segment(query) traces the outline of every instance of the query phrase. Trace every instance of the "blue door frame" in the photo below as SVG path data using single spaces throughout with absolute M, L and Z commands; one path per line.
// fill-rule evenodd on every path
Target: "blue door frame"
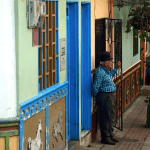
M 75 139 L 79 139 L 79 84 L 78 61 L 78 57 L 79 50 L 78 45 L 78 2 L 70 2 L 72 3 L 67 3 L 67 7 L 66 11 L 67 17 L 66 15 L 67 34 L 67 75 L 67 79 L 69 84 L 68 87 L 68 104 L 67 108 L 69 113 L 68 114 L 68 129 L 66 130 L 70 130 L 66 133 L 68 133 L 68 139 L 66 140 Z
M 90 3 L 86 2 L 82 2 L 81 5 L 81 129 L 84 130 L 91 130 L 91 20 L 90 13 L 91 15 L 90 7 Z

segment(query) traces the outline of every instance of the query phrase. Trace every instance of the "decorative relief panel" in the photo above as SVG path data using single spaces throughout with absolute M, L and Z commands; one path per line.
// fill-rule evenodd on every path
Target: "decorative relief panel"
M 140 84 L 140 75 L 139 77 L 140 73 L 139 75 L 139 68 L 136 72 L 136 96 L 139 92 Z
M 36 138 L 35 139 L 31 139 L 31 137 L 28 138 L 28 150 L 36 150 L 34 149 L 39 150 L 39 149 L 43 150 L 43 142 L 41 142 L 41 136 L 40 136 L 42 128 L 41 121 L 40 119 L 39 121 L 36 133 Z
M 125 107 L 129 105 L 130 103 L 130 77 L 128 77 L 125 81 Z
M 66 138 L 66 100 L 67 99 L 63 98 L 61 100 L 57 102 L 50 106 L 49 107 L 49 119 L 50 117 L 49 122 L 49 150 L 61 150 L 65 148 Z
M 136 88 L 135 83 L 135 73 L 131 75 L 131 99 L 132 101 L 135 97 L 135 89 L 136 91 L 135 86 Z
M 41 112 L 35 115 L 28 119 L 29 120 L 24 121 L 24 141 L 23 139 L 24 143 L 24 150 L 45 150 L 46 148 L 46 120 L 45 118 L 46 112 L 47 111 L 43 110 Z
M 115 110 L 116 117 L 117 119 L 117 115 L 118 117 L 121 112 L 121 100 L 122 102 L 121 93 L 121 86 L 120 88 L 121 84 L 120 84 L 117 90 L 116 100 L 115 105 Z
M 130 87 L 129 89 L 130 84 L 129 86 L 129 80 L 127 80 L 126 85 L 126 101 L 127 105 L 129 102 L 130 90 L 129 92 Z

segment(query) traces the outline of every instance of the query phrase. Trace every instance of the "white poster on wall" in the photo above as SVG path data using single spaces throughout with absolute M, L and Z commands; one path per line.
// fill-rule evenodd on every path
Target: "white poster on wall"
M 62 38 L 61 40 L 60 38 L 60 71 L 66 70 L 66 38 Z

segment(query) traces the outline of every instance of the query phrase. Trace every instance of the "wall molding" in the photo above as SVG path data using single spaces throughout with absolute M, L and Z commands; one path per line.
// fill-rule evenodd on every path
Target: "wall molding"
M 0 118 L 0 125 L 5 123 L 6 124 L 19 122 L 19 117 L 13 117 L 11 118 Z
M 139 61 L 127 69 L 122 73 L 122 80 L 124 80 L 138 69 L 140 68 L 141 64 L 140 65 L 141 61 L 142 60 Z M 120 83 L 121 81 L 121 75 L 119 74 L 115 79 L 114 77 L 113 81 L 117 80 L 116 84 Z M 120 79 L 119 80 L 119 78 L 120 78 Z
M 123 71 L 123 75 L 127 72 L 134 68 L 134 67 L 138 65 L 139 66 L 141 62 L 141 60 L 140 60 L 125 70 Z
M 54 87 L 51 91 L 47 91 L 44 93 L 39 94 L 39 95 L 32 98 L 20 104 L 21 108 L 20 109 L 20 120 L 24 121 L 28 119 L 32 116 L 38 113 L 44 109 L 46 109 L 46 106 L 49 106 L 66 96 L 68 93 L 68 83 L 67 81 Z

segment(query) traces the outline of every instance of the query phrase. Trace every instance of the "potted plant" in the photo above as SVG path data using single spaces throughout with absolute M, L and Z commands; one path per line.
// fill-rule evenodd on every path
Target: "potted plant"
M 146 124 L 147 128 L 150 128 L 150 94 L 147 98 L 146 96 L 147 99 L 143 101 L 145 101 L 145 103 L 148 103 L 147 108 L 147 119 Z

